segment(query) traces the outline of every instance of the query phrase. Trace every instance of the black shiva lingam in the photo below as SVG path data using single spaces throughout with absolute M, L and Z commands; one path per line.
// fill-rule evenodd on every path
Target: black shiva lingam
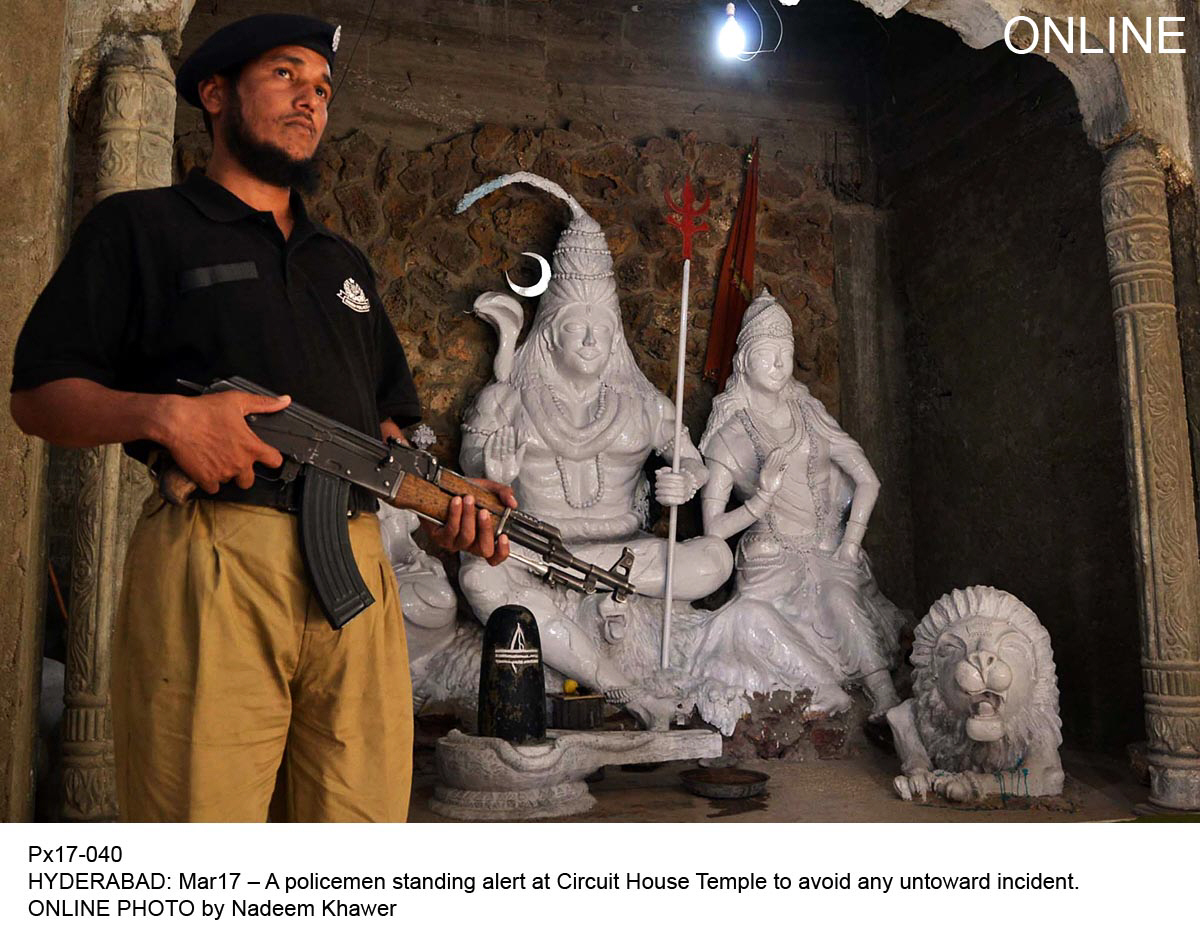
M 529 609 L 519 605 L 504 605 L 490 615 L 484 631 L 479 685 L 478 730 L 480 736 L 497 738 L 516 744 L 545 740 L 546 734 L 546 711 L 545 688 L 540 642 L 536 619 Z

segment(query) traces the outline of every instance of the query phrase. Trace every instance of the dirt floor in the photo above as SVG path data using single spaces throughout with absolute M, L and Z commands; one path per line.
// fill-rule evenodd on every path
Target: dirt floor
M 746 800 L 712 800 L 694 796 L 683 789 L 678 774 L 697 765 L 694 761 L 670 763 L 651 770 L 607 767 L 602 778 L 588 784 L 598 803 L 591 812 L 560 822 L 936 822 L 1066 822 L 1122 820 L 1135 818 L 1135 808 L 1147 801 L 1148 788 L 1141 786 L 1127 761 L 1101 755 L 1063 750 L 1063 761 L 1067 776 L 1063 796 L 1038 801 L 1017 797 L 974 805 L 950 804 L 931 796 L 927 803 L 901 801 L 893 791 L 892 780 L 897 768 L 893 755 L 869 746 L 844 759 L 790 763 L 766 760 L 740 762 L 740 766 L 770 775 L 765 794 Z M 428 804 L 437 778 L 432 751 L 418 753 L 410 822 L 449 822 L 433 813 Z

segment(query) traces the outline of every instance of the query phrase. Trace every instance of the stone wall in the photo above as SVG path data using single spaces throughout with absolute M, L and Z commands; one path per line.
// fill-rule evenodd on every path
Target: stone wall
M 468 314 L 476 295 L 486 290 L 505 289 L 504 270 L 528 282 L 520 254 L 528 249 L 548 257 L 568 216 L 557 200 L 524 187 L 513 187 L 456 217 L 452 211 L 459 198 L 482 180 L 526 168 L 562 184 L 604 226 L 614 258 L 626 336 L 645 375 L 668 395 L 673 395 L 681 266 L 679 233 L 665 222 L 663 191 L 668 185 L 678 194 L 685 173 L 712 201 L 707 217 L 713 230 L 697 237 L 693 262 L 685 422 L 697 441 L 710 409 L 713 387 L 700 378 L 718 270 L 744 177 L 745 150 L 687 136 L 653 137 L 638 143 L 593 124 L 572 124 L 569 129 L 511 128 L 490 124 L 414 153 L 359 129 L 326 145 L 320 194 L 311 207 L 315 217 L 359 243 L 372 259 L 387 309 L 406 349 L 429 424 L 438 434 L 437 454 L 456 462 L 462 411 L 490 378 L 495 337 L 489 325 Z M 795 174 L 769 164 L 761 175 L 757 286 L 765 286 L 784 299 L 796 326 L 796 372 L 835 413 L 838 405 L 837 314 L 833 297 L 832 194 L 816 181 L 812 167 Z M 180 172 L 204 161 L 208 137 L 192 132 L 177 141 Z M 526 322 L 532 319 L 535 300 L 526 300 Z
M 0 208 L 0 235 L 6 247 L 0 259 L 0 343 L 6 349 L 0 367 L 7 414 L 13 347 L 28 310 L 57 262 L 63 239 L 67 180 L 62 170 L 68 130 L 59 95 L 64 89 L 63 63 L 68 5 L 60 0 L 37 2 L 18 0 L 5 8 L 3 35 L 8 52 L 0 64 L 0 83 L 16 106 L 6 108 L 0 118 L 0 134 L 5 141 L 5 198 Z M 0 419 L 0 440 L 7 469 L 0 474 L 0 540 L 4 545 L 4 561 L 0 566 L 0 584 L 6 599 L 0 622 L 0 821 L 23 821 L 33 817 L 34 734 L 40 678 L 42 594 L 46 556 L 44 537 L 45 448 L 41 442 L 24 436 L 9 418 Z
M 912 505 L 918 605 L 924 607 L 950 588 L 983 582 L 1012 591 L 1032 607 L 1052 634 L 1059 671 L 1065 729 L 1075 742 L 1112 747 L 1142 737 L 1137 611 L 1113 328 L 1099 196 L 1102 156 L 1086 144 L 1071 87 L 1050 65 L 1031 56 L 1019 60 L 1000 49 L 970 51 L 950 32 L 903 15 L 888 25 L 893 37 L 884 75 L 891 96 L 875 128 L 884 199 L 895 207 L 894 247 L 908 308 L 907 339 L 912 398 Z
M 337 137 L 357 127 L 412 152 L 491 122 L 511 127 L 562 127 L 571 121 L 602 125 L 633 141 L 692 129 L 701 139 L 739 146 L 760 135 L 765 156 L 791 167 L 827 162 L 836 145 L 843 160 L 853 160 L 863 146 L 862 121 L 870 38 L 878 34 L 877 16 L 851 0 L 810 0 L 786 12 L 786 39 L 778 52 L 744 63 L 722 59 L 715 50 L 715 35 L 724 18 L 723 4 L 673 0 L 637 3 L 614 0 L 413 0 L 375 4 L 369 22 L 360 0 L 224 0 L 196 5 L 184 34 L 184 56 L 218 27 L 251 13 L 279 11 L 318 15 L 343 26 L 335 77 L 339 96 L 331 110 L 331 133 Z M 181 134 L 202 127 L 197 111 L 180 107 L 178 127 Z

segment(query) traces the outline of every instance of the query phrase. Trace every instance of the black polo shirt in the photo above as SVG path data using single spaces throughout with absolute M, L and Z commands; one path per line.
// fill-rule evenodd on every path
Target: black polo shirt
M 85 378 L 116 390 L 152 393 L 180 393 L 178 378 L 201 383 L 239 375 L 377 438 L 381 419 L 390 417 L 403 427 L 419 421 L 419 403 L 405 355 L 376 290 L 373 271 L 359 248 L 309 218 L 299 197 L 293 195 L 294 230 L 286 243 L 270 212 L 259 212 L 196 170 L 179 186 L 114 194 L 95 207 L 79 226 L 67 255 L 37 301 L 18 339 L 11 387 L 15 392 L 67 377 Z M 130 454 L 145 461 L 150 447 L 138 442 L 126 447 Z

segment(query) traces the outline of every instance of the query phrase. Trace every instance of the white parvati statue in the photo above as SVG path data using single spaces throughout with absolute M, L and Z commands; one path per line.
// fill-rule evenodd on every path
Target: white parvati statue
M 666 541 L 643 532 L 647 510 L 643 468 L 652 450 L 670 462 L 674 446 L 674 405 L 640 372 L 624 336 L 611 257 L 601 226 L 556 184 L 530 173 L 518 173 L 488 183 L 487 192 L 519 181 L 554 194 L 568 205 L 572 216 L 552 256 L 551 275 L 528 336 L 510 360 L 496 361 L 497 380 L 484 388 L 466 414 L 460 461 L 466 472 L 512 485 L 522 510 L 558 527 L 568 548 L 581 559 L 608 568 L 629 548 L 635 554 L 631 580 L 641 596 L 661 597 L 665 591 Z M 553 668 L 662 727 L 653 692 L 623 668 L 603 643 L 622 639 L 625 610 L 608 600 L 598 614 L 608 623 L 605 635 L 578 621 L 579 599 L 549 588 L 512 560 L 494 568 L 465 555 L 459 582 L 476 615 L 483 621 L 500 605 L 516 602 L 531 609 L 538 622 L 544 659 Z M 706 536 L 677 545 L 674 597 L 683 601 L 698 599 L 722 585 L 732 568 L 732 556 L 723 538 Z M 653 495 L 661 505 L 679 505 L 693 498 L 708 476 L 700 455 L 685 433 L 681 441 L 679 473 L 663 468 L 656 476 Z
M 880 485 L 862 450 L 793 375 L 794 342 L 790 317 L 766 290 L 746 310 L 727 389 L 715 399 L 701 446 L 710 474 L 702 495 L 705 533 L 724 539 L 743 531 L 737 550 L 736 596 L 713 616 L 691 656 L 691 672 L 751 691 L 812 689 L 814 708 L 832 712 L 847 708 L 851 701 L 841 687 L 850 682 L 865 683 L 877 720 L 899 702 L 889 671 L 898 663 L 898 632 L 904 616 L 877 588 L 861 545 Z M 728 510 L 734 493 L 742 504 Z

